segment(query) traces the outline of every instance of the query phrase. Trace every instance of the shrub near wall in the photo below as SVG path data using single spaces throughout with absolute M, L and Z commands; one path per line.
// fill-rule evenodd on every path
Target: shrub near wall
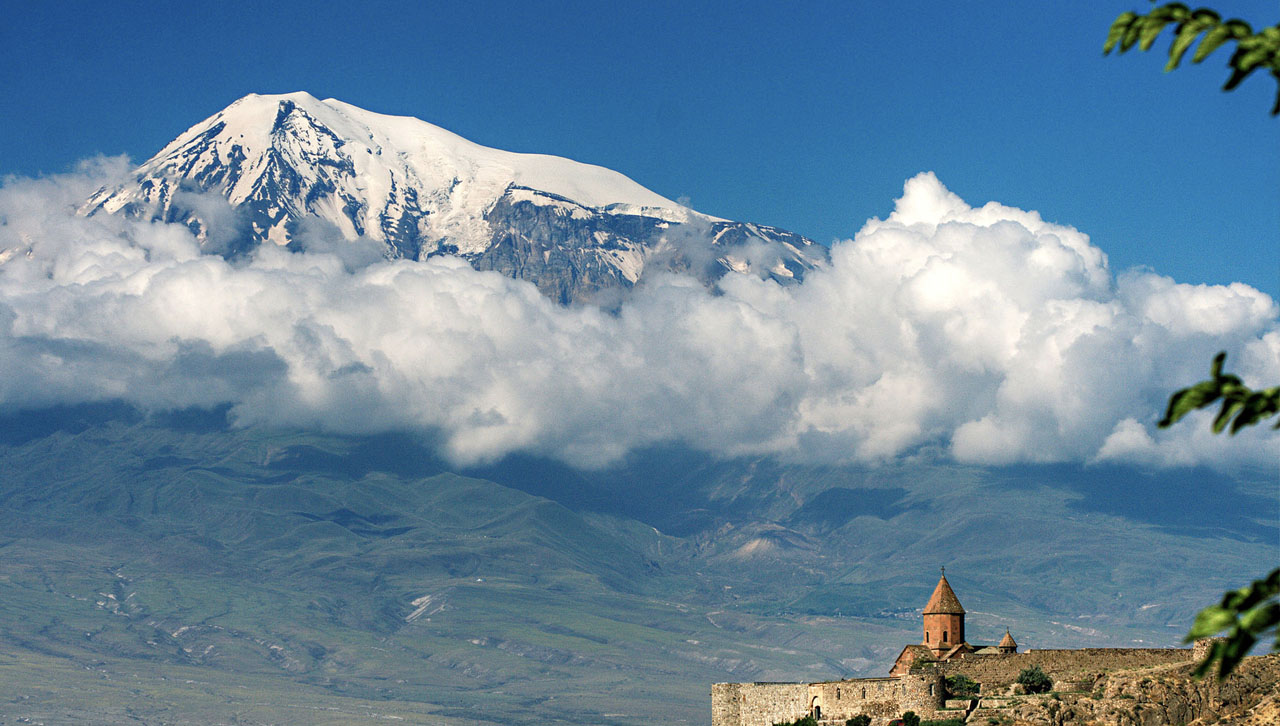
M 959 698 L 968 698 L 976 695 L 979 691 L 979 684 L 965 674 L 959 674 L 946 677 L 946 690 L 948 697 Z
M 1021 685 L 1026 693 L 1030 694 L 1043 693 L 1048 691 L 1052 688 L 1053 682 L 1051 678 L 1037 665 L 1021 671 L 1016 682 Z

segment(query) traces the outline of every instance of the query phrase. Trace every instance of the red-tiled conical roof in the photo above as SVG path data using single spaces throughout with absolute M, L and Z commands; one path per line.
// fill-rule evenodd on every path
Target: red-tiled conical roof
M 999 643 L 999 647 L 1006 648 L 1015 648 L 1018 646 L 1007 629 L 1005 635 Z
M 960 604 L 943 573 L 933 593 L 924 609 L 923 614 L 958 614 L 963 615 L 965 611 Z

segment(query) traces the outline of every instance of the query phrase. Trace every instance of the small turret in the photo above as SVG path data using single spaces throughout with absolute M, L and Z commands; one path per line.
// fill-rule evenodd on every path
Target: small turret
M 1017 645 L 1007 628 L 1005 634 L 997 646 L 1001 654 L 1009 654 L 1016 653 L 1017 649 Z

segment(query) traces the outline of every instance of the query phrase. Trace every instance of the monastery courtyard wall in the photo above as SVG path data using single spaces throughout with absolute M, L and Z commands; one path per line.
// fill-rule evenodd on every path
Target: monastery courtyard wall
M 790 722 L 808 714 L 808 684 L 800 683 L 717 683 L 712 686 L 712 726 L 753 726 L 758 723 L 767 726 L 784 721 Z
M 1088 690 L 1096 676 L 1105 671 L 1129 669 L 1188 662 L 1193 658 L 1193 649 L 1086 648 L 1069 650 L 1030 650 L 1023 653 L 973 656 L 935 665 L 947 676 L 962 674 L 980 683 L 984 694 L 996 694 L 1013 684 L 1023 669 L 1038 666 L 1053 679 L 1055 690 Z
M 1024 653 L 976 655 L 943 663 L 930 663 L 902 677 L 856 679 L 813 683 L 719 683 L 712 685 L 712 726 L 770 726 L 818 713 L 822 722 L 840 724 L 856 715 L 871 715 L 873 725 L 884 724 L 910 710 L 925 718 L 934 718 L 943 704 L 945 676 L 962 674 L 980 683 L 983 695 L 1003 694 L 1023 669 L 1038 666 L 1053 679 L 1055 690 L 1090 690 L 1096 677 L 1104 672 L 1189 662 L 1198 655 L 1191 649 L 1088 648 L 1068 650 L 1032 650 Z
M 788 683 L 719 683 L 712 686 L 712 726 L 769 726 L 781 722 L 790 722 L 807 715 L 817 715 L 820 721 L 842 724 L 848 719 L 861 714 L 873 717 L 873 722 L 882 724 L 910 710 L 925 718 L 931 717 L 942 706 L 943 682 L 941 672 L 933 672 L 890 678 L 871 678 L 802 684 Z
M 964 610 L 947 581 L 944 572 L 923 612 L 923 643 L 906 645 L 891 669 L 896 676 L 813 683 L 719 683 L 712 686 L 712 726 L 767 726 L 811 716 L 821 723 L 836 726 L 857 715 L 871 716 L 873 726 L 884 726 L 909 710 L 926 719 L 935 718 L 945 702 L 945 677 L 962 674 L 979 683 L 982 696 L 1004 695 L 1023 670 L 1037 666 L 1053 680 L 1054 691 L 1091 691 L 1098 676 L 1109 671 L 1137 669 L 1203 660 L 1212 646 L 1211 638 L 1198 640 L 1194 649 L 1089 648 L 1066 650 L 1051 649 L 1016 652 L 1017 644 L 1008 631 L 997 646 L 974 646 L 964 640 Z

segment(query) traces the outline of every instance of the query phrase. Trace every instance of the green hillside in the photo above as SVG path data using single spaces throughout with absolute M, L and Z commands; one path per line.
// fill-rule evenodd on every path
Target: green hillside
M 613 471 L 557 475 L 556 465 L 527 466 L 503 482 L 446 472 L 421 443 L 401 437 L 361 439 L 243 430 L 90 411 L 85 420 L 7 425 L 0 463 L 0 722 L 21 717 L 57 722 L 334 723 L 395 717 L 409 723 L 706 723 L 710 683 L 729 680 L 803 680 L 881 674 L 904 643 L 918 640 L 918 610 L 943 563 L 970 614 L 971 641 L 996 638 L 1006 625 L 1032 647 L 1177 643 L 1193 610 L 1275 548 L 1257 538 L 1196 536 L 1077 506 L 1083 495 L 1060 485 L 1008 487 L 974 470 L 920 467 L 876 473 L 753 462 L 700 462 L 690 454 L 643 458 Z M 510 462 L 479 473 L 499 477 Z

